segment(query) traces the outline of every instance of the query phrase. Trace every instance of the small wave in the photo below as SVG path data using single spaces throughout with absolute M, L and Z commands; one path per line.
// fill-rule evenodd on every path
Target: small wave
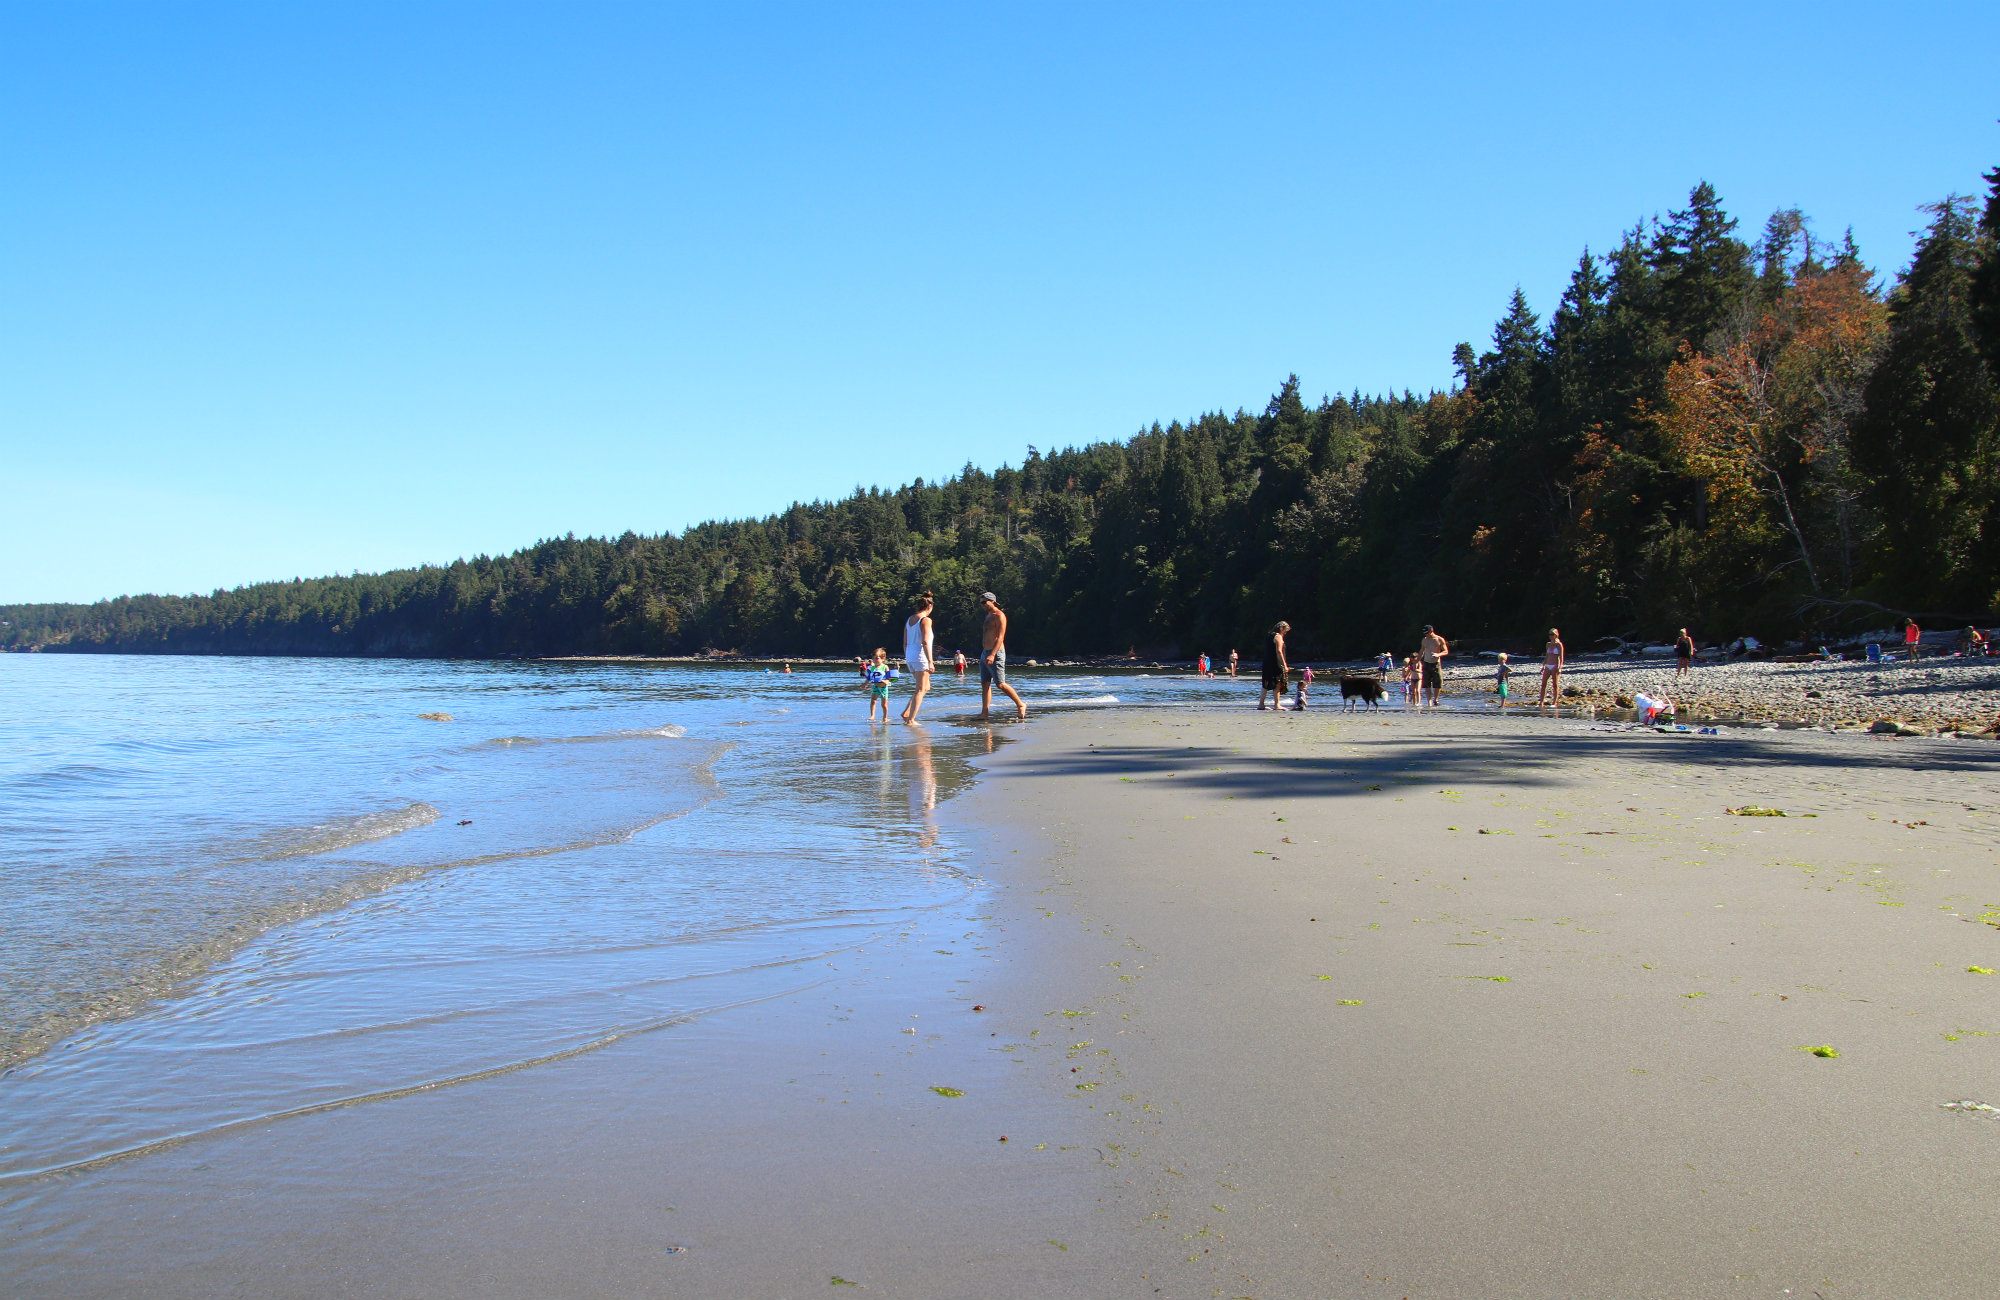
M 526 747 L 561 744 L 589 744 L 641 739 L 680 739 L 686 736 L 686 728 L 673 724 L 664 724 L 654 728 L 630 729 L 593 735 L 545 737 L 515 736 L 500 737 L 482 743 L 478 748 L 507 747 Z
M 30 792 L 41 791 L 63 792 L 73 790 L 116 785 L 131 779 L 134 775 L 131 770 L 88 763 L 70 763 L 22 774 L 4 781 L 4 787 Z
M 433 823 L 440 817 L 439 810 L 429 803 L 416 801 L 400 807 L 338 818 L 304 827 L 272 832 L 253 842 L 253 851 L 229 859 L 233 862 L 302 857 L 331 852 L 386 838 Z
M 1099 707 L 1118 704 L 1121 702 L 1118 696 L 1110 694 L 1101 694 L 1087 697 L 1046 699 L 1042 703 L 1042 707 Z

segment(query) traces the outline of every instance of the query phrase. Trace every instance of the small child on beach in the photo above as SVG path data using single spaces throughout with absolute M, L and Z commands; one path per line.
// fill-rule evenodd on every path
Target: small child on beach
M 1500 652 L 1498 656 L 1495 691 L 1498 697 L 1500 711 L 1504 712 L 1509 694 L 1509 685 L 1512 671 L 1509 662 L 1509 655 L 1505 652 Z
M 1307 706 L 1307 699 L 1308 689 L 1314 677 L 1313 669 L 1308 665 L 1301 668 L 1294 704 L 1294 710 L 1304 710 Z
M 876 647 L 872 661 L 865 666 L 863 675 L 868 685 L 870 722 L 874 722 L 876 705 L 880 704 L 883 723 L 888 722 L 889 710 L 888 697 L 890 684 L 895 674 L 887 659 L 885 647 Z
M 1405 707 L 1415 707 L 1419 703 L 1417 698 L 1420 676 L 1420 670 L 1417 656 L 1412 654 L 1405 657 L 1402 669 L 1402 680 L 1405 702 Z

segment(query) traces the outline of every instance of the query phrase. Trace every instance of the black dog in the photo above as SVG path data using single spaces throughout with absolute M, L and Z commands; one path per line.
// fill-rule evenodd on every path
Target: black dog
M 1351 708 L 1355 699 L 1364 700 L 1370 708 L 1379 708 L 1385 692 L 1384 683 L 1373 677 L 1342 675 L 1340 685 L 1344 708 Z

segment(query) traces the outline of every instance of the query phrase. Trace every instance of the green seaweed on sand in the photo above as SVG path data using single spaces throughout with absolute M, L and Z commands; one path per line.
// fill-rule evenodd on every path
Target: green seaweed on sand
M 1797 1045 L 1794 1050 L 1807 1053 L 1822 1059 L 1837 1059 L 1841 1054 L 1836 1048 L 1830 1045 Z
M 1705 991 L 1694 991 L 1682 994 L 1681 997 L 1688 999 L 1700 999 L 1709 996 Z
M 1996 969 L 1977 965 L 1971 965 L 1966 968 L 1967 972 L 1979 975 L 1995 975 Z
M 966 1095 L 962 1089 L 948 1086 L 934 1085 L 929 1090 L 942 1097 L 949 1098 L 960 1098 Z
M 832 1275 L 830 1278 L 830 1285 L 836 1287 L 850 1287 L 859 1288 L 861 1284 L 844 1278 L 838 1275 Z
M 1364 1005 L 1363 999 L 1349 998 L 1343 998 L 1338 1000 L 1338 1005 L 1345 1006 L 1359 1006 Z
M 1511 982 L 1511 977 L 1503 975 L 1467 975 L 1459 978 L 1500 983 L 1506 983 Z
M 1755 805 L 1746 805 L 1738 807 L 1725 808 L 1727 815 L 1750 817 L 1787 817 L 1786 813 L 1780 809 Z
M 1316 974 L 1315 979 L 1319 981 L 1331 981 L 1334 977 L 1329 974 Z

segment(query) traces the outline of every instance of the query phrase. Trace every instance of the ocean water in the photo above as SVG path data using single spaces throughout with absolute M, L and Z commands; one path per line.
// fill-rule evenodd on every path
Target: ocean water
M 250 1124 L 532 1066 L 813 985 L 826 958 L 973 897 L 978 887 L 935 812 L 1008 726 L 976 727 L 976 676 L 941 675 L 919 728 L 872 725 L 853 670 L 808 665 L 789 675 L 752 667 L 609 663 L 376 661 L 0 655 L 0 1186 Z M 1254 685 L 1173 672 L 1015 669 L 1034 709 L 1247 704 Z
M 976 685 L 946 676 L 926 706 L 927 727 L 871 726 L 852 671 L 636 664 L 298 660 L 0 655 L 0 1181 L 18 1181 L 261 1120 L 517 1069 L 811 985 L 819 961 L 976 889 L 936 821 L 936 804 L 971 778 L 968 759 L 1007 731 L 968 726 Z M 1169 701 L 1189 695 L 1186 678 L 1020 673 L 1037 708 Z

